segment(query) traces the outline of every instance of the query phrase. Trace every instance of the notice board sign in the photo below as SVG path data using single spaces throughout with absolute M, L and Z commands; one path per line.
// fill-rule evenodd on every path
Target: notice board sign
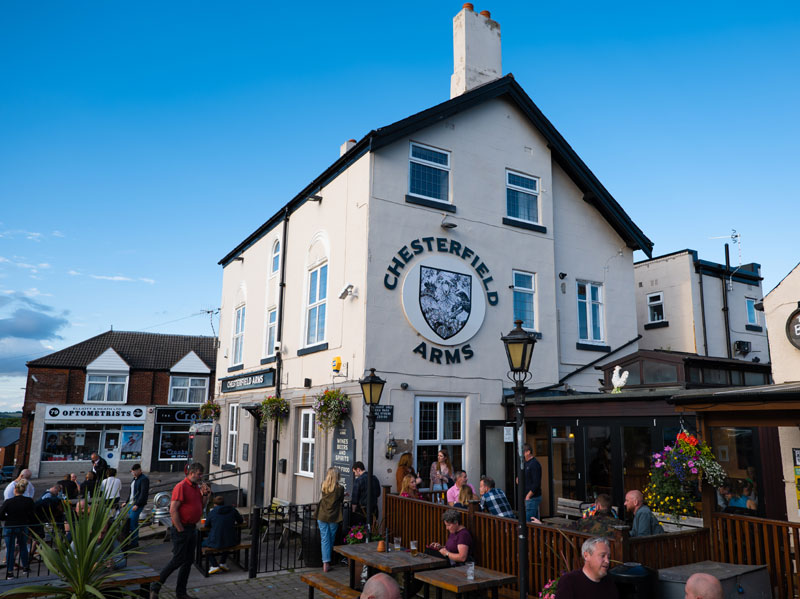
M 221 434 L 221 428 L 219 423 L 216 423 L 214 427 L 213 439 L 212 444 L 212 463 L 217 466 L 221 465 L 220 464 Z
M 374 409 L 376 417 L 376 422 L 393 422 L 393 405 L 376 405 Z
M 349 416 L 345 416 L 333 431 L 332 448 L 332 466 L 338 469 L 341 473 L 340 480 L 343 484 L 347 493 L 351 492 L 353 484 L 352 466 L 355 461 L 355 441 L 352 422 Z

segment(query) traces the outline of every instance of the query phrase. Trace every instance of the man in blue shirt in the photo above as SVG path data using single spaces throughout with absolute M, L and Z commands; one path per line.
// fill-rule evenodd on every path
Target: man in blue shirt
M 508 518 L 514 518 L 515 515 L 505 494 L 502 490 L 495 488 L 495 480 L 487 476 L 480 479 L 479 489 L 481 497 L 481 505 L 483 510 L 493 515 Z

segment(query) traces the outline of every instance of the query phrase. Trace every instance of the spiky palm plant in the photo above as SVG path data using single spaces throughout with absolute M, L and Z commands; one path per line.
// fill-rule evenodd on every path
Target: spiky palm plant
M 72 543 L 68 541 L 66 533 L 53 521 L 53 540 L 49 545 L 35 533 L 31 533 L 39 545 L 38 551 L 48 570 L 61 578 L 62 583 L 54 585 L 35 584 L 22 586 L 4 593 L 1 597 L 11 597 L 28 593 L 36 593 L 64 599 L 105 599 L 104 587 L 114 579 L 115 573 L 110 566 L 117 556 L 130 554 L 131 550 L 124 550 L 128 539 L 118 542 L 123 537 L 127 520 L 128 506 L 116 517 L 111 502 L 105 500 L 99 490 L 94 501 L 89 500 L 79 514 L 71 509 L 66 512 L 65 519 L 72 536 Z M 114 589 L 115 596 L 133 597 L 136 593 L 122 589 Z

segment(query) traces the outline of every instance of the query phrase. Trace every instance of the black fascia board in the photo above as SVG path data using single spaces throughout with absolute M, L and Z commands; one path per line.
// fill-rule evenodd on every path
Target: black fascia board
M 721 264 L 697 258 L 694 262 L 695 270 L 697 273 L 718 278 L 730 278 L 734 281 L 747 284 L 754 284 L 759 285 L 763 278 L 755 272 L 732 267 L 728 268 Z

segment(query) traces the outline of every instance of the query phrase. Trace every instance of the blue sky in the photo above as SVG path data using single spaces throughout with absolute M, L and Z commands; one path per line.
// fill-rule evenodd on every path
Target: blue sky
M 221 274 L 217 261 L 338 157 L 339 144 L 447 99 L 452 65 L 452 20 L 462 2 L 348 3 L 166 2 L 11 2 L 0 4 L 0 315 L 0 409 L 21 406 L 26 361 L 113 328 L 171 333 L 213 334 L 207 311 L 219 306 Z M 559 3 L 492 1 L 474 7 L 489 10 L 502 27 L 504 73 L 511 73 L 662 253 L 695 248 L 705 260 L 723 261 L 723 240 L 734 228 L 741 234 L 741 261 L 762 263 L 766 292 L 800 261 L 796 175 L 800 158 L 800 5 L 796 2 L 680 2 L 650 6 L 640 3 Z

